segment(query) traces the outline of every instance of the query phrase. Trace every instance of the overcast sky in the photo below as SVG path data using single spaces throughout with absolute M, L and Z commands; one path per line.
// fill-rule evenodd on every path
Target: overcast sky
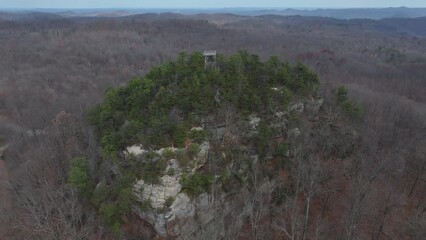
M 293 7 L 328 8 L 342 8 L 365 7 L 398 7 L 402 6 L 411 7 L 426 7 L 426 0 L 0 0 L 0 8 L 213 8 L 236 7 L 265 7 L 270 8 L 277 7 L 282 8 Z

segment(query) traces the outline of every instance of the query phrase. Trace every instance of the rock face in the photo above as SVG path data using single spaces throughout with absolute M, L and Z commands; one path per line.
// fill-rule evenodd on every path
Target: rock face
M 146 184 L 143 180 L 139 180 L 135 185 L 135 189 L 141 189 L 140 200 L 144 201 L 149 200 L 151 206 L 155 209 L 160 209 L 164 208 L 167 199 L 175 197 L 181 191 L 181 186 L 179 182 L 179 178 L 175 176 L 170 176 L 166 175 L 161 178 L 161 184 Z
M 218 141 L 222 140 L 225 134 L 225 128 L 223 127 L 219 128 L 217 128 L 210 130 L 211 134 L 212 138 L 211 136 L 212 141 Z
M 182 189 L 181 181 L 183 175 L 190 175 L 196 173 L 205 166 L 210 149 L 210 142 L 204 142 L 198 146 L 200 151 L 185 165 L 180 166 L 177 159 L 169 159 L 167 169 L 162 173 L 159 183 L 153 184 L 140 180 L 133 186 L 139 201 L 144 205 L 148 205 L 148 209 L 134 206 L 134 212 L 154 227 L 159 237 L 169 239 L 223 239 L 227 236 L 238 236 L 248 217 L 253 211 L 247 203 L 247 196 L 243 196 L 242 192 L 233 195 L 217 189 L 222 189 L 219 183 L 216 190 L 196 196 L 188 196 Z M 281 109 L 275 113 L 276 119 L 270 126 L 280 137 L 281 131 L 286 131 L 289 140 L 299 138 L 303 130 L 294 126 L 289 128 L 287 116 L 292 112 L 300 115 L 315 113 L 319 110 L 323 103 L 323 98 L 309 101 L 292 103 L 287 109 Z M 240 124 L 249 133 L 247 137 L 253 137 L 258 131 L 259 123 L 263 120 L 255 115 L 251 115 L 248 120 Z M 190 131 L 208 131 L 212 134 L 210 140 L 223 140 L 226 128 L 222 127 L 207 128 L 199 127 L 193 127 Z M 248 168 L 248 164 L 231 162 L 229 166 L 228 173 L 232 172 L 241 177 L 241 181 L 246 181 L 247 177 L 244 175 Z M 185 150 L 170 147 L 153 151 L 163 158 L 173 152 L 177 152 Z M 139 155 L 148 152 L 140 146 L 133 146 L 126 149 L 129 154 Z M 257 190 L 268 192 L 273 184 L 266 180 L 267 185 L 263 185 Z M 258 155 L 250 155 L 252 164 L 258 164 Z
M 252 130 L 256 130 L 261 120 L 261 118 L 255 116 L 251 116 L 249 121 L 250 127 L 251 125 Z
M 177 218 L 181 219 L 194 216 L 195 211 L 195 207 L 191 202 L 190 198 L 184 193 L 181 193 L 176 196 L 175 202 L 174 200 L 173 204 L 170 206 L 170 210 L 166 216 L 167 221 L 172 221 Z
M 192 220 L 195 214 L 195 205 L 192 203 L 190 198 L 184 193 L 179 193 L 176 197 L 175 201 L 173 203 L 170 207 L 170 211 L 165 214 L 166 221 L 167 235 L 170 237 L 175 237 L 179 236 L 182 232 L 181 226 L 184 225 L 183 222 L 187 222 Z
M 304 111 L 305 106 L 304 103 L 300 102 L 298 103 L 294 103 L 296 104 L 291 105 L 288 107 L 289 111 L 294 111 L 299 114 L 303 113 Z
M 130 154 L 132 154 L 136 156 L 140 155 L 146 152 L 147 152 L 143 147 L 138 145 L 133 145 L 135 146 L 131 146 L 126 149 L 125 155 Z
M 164 176 L 161 181 L 161 184 L 145 184 L 142 180 L 135 184 L 135 189 L 139 188 L 143 189 L 139 195 L 139 200 L 142 201 L 150 200 L 150 209 L 146 210 L 141 210 L 140 208 L 134 207 L 134 211 L 143 219 L 153 225 L 156 231 L 159 236 L 177 239 L 185 239 L 190 236 L 202 226 L 201 224 L 206 224 L 207 220 L 200 221 L 200 219 L 196 220 L 194 215 L 201 216 L 208 216 L 213 213 L 203 214 L 201 209 L 210 209 L 208 200 L 202 200 L 204 199 L 208 199 L 207 194 L 202 197 L 197 198 L 193 200 L 186 194 L 180 191 L 182 186 L 179 183 L 180 175 L 174 176 Z M 170 206 L 166 206 L 170 203 L 168 199 L 169 198 L 173 200 Z
M 179 198 L 179 205 L 175 204 L 178 199 L 177 196 L 182 195 L 180 192 L 182 188 L 181 184 L 179 182 L 181 178 L 181 172 L 179 168 L 179 165 L 176 159 L 169 160 L 166 172 L 173 172 L 173 175 L 164 174 L 161 178 L 159 184 L 151 184 L 147 183 L 143 180 L 139 180 L 134 186 L 135 193 L 141 203 L 149 203 L 148 209 L 142 210 L 134 206 L 134 211 L 143 219 L 153 225 L 156 231 L 160 236 L 165 237 L 167 236 L 166 224 L 167 220 L 171 218 L 171 216 L 178 214 L 178 215 L 182 212 L 189 212 L 183 206 L 187 206 L 182 202 L 186 199 L 181 196 Z M 177 206 L 175 210 L 172 208 L 168 209 L 168 204 L 176 205 Z M 187 196 L 188 201 L 189 203 L 189 198 Z M 181 208 L 181 211 L 177 210 Z
M 210 146 L 208 142 L 205 142 L 200 145 L 200 150 L 193 162 L 190 169 L 182 169 L 176 159 L 170 159 L 166 169 L 158 184 L 147 183 L 143 180 L 139 180 L 134 186 L 134 191 L 140 203 L 149 203 L 148 209 L 142 209 L 136 206 L 133 207 L 133 211 L 139 215 L 143 219 L 151 224 L 155 229 L 158 235 L 162 237 L 171 237 L 177 239 L 187 239 L 183 236 L 190 236 L 200 228 L 204 224 L 211 220 L 208 216 L 213 215 L 207 193 L 196 198 L 192 199 L 185 193 L 181 192 L 182 188 L 180 181 L 184 172 L 188 174 L 203 166 L 206 160 Z M 203 209 L 209 209 L 208 215 L 202 213 Z M 161 148 L 157 153 L 161 155 L 164 151 Z M 201 219 L 195 220 L 196 213 Z
M 223 191 L 212 190 L 197 196 L 188 196 L 182 189 L 181 181 L 183 175 L 190 175 L 196 173 L 205 166 L 210 149 L 210 142 L 203 142 L 199 147 L 199 152 L 185 165 L 180 166 L 177 159 L 169 159 L 167 168 L 162 174 L 159 182 L 154 184 L 139 180 L 133 187 L 139 201 L 148 208 L 134 207 L 134 212 L 154 227 L 159 237 L 169 239 L 222 239 L 226 236 L 237 236 L 253 209 L 243 202 L 248 200 L 239 194 L 231 196 Z M 299 115 L 315 113 L 319 110 L 323 103 L 323 98 L 309 101 L 292 103 L 287 109 L 280 109 L 275 113 L 276 119 L 270 126 L 279 135 L 283 131 L 287 132 L 288 139 L 295 139 L 300 137 L 302 130 L 295 126 L 289 128 L 288 114 L 295 113 Z M 259 123 L 263 120 L 255 115 L 251 115 L 248 120 L 240 124 L 249 133 L 246 137 L 253 137 L 258 131 Z M 208 131 L 212 134 L 210 140 L 217 141 L 223 139 L 225 134 L 225 128 L 216 126 L 211 128 L 201 127 L 193 127 L 190 131 Z M 241 176 L 241 181 L 246 181 L 244 175 L 248 167 L 243 163 L 239 163 L 234 166 L 231 162 L 228 171 Z M 177 152 L 185 150 L 170 147 L 153 151 L 163 158 L 173 152 Z M 140 155 L 148 152 L 140 146 L 132 146 L 126 149 L 128 154 Z M 258 155 L 250 155 L 252 164 L 258 164 Z M 221 188 L 219 183 L 217 188 Z

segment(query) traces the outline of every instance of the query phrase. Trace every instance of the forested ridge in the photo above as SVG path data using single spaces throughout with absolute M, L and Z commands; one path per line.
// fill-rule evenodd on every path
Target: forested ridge
M 425 239 L 425 153 L 425 40 L 419 27 L 424 19 L 338 20 L 329 18 L 265 16 L 253 17 L 221 14 L 185 16 L 177 14 L 149 14 L 115 18 L 68 18 L 39 14 L 26 14 L 0 19 L 0 202 L 0 239 L 152 239 L 166 237 L 177 239 Z M 205 68 L 200 51 L 215 48 L 220 55 L 215 68 Z
M 182 52 L 176 62 L 171 62 L 155 68 L 142 78 L 133 78 L 126 87 L 115 88 L 107 90 L 104 102 L 89 114 L 89 120 L 97 127 L 102 148 L 107 152 L 123 150 L 123 147 L 137 143 L 159 147 L 169 146 L 173 144 L 179 147 L 183 146 L 183 139 L 174 139 L 173 135 L 179 135 L 178 131 L 189 130 L 192 125 L 197 124 L 196 120 L 180 123 L 179 118 L 200 118 L 216 111 L 225 105 L 229 105 L 236 108 L 240 112 L 246 114 L 259 114 L 268 118 L 276 112 L 284 110 L 295 95 L 299 97 L 308 96 L 314 89 L 319 87 L 318 77 L 301 63 L 291 67 L 288 63 L 280 62 L 277 57 L 270 58 L 266 63 L 262 63 L 258 56 L 242 52 L 229 57 L 219 56 L 217 66 L 205 69 L 203 56 L 200 52 L 189 55 Z M 170 114 L 177 114 L 178 119 L 173 119 Z M 272 100 L 274 94 L 276 99 Z
M 101 218 L 119 237 L 121 220 L 138 201 L 132 186 L 140 179 L 150 183 L 159 184 L 163 175 L 175 175 L 177 171 L 182 171 L 180 181 L 184 193 L 193 198 L 210 189 L 212 184 L 229 191 L 240 190 L 228 184 L 238 178 L 244 183 L 246 172 L 239 170 L 239 176 L 233 176 L 229 171 L 229 162 L 241 161 L 245 164 L 254 164 L 250 153 L 259 155 L 259 160 L 264 161 L 272 154 L 280 157 L 278 165 L 282 167 L 289 164 L 283 159 L 289 150 L 289 144 L 282 142 L 275 146 L 271 145 L 273 137 L 284 136 L 281 128 L 288 128 L 287 124 L 271 127 L 277 114 L 282 118 L 284 114 L 296 122 L 298 117 L 296 111 L 288 105 L 319 97 L 319 83 L 318 76 L 302 64 L 291 65 L 273 56 L 264 63 L 257 56 L 244 51 L 229 56 L 219 55 L 214 65 L 206 65 L 202 53 L 198 52 L 190 54 L 182 52 L 176 60 L 154 68 L 144 76 L 134 78 L 124 87 L 112 88 L 106 91 L 104 101 L 88 113 L 88 121 L 96 127 L 97 137 L 102 150 L 104 161 L 112 164 L 116 170 L 115 177 L 98 175 L 96 179 L 102 179 L 101 185 L 94 188 L 95 184 L 89 177 L 90 172 L 84 158 L 75 159 L 71 168 L 72 184 L 87 198 L 98 207 Z M 218 142 L 229 141 L 226 136 L 213 137 L 218 127 L 201 127 L 207 118 L 213 118 L 213 124 L 226 126 L 222 129 L 240 139 L 245 143 L 233 143 L 226 147 L 215 146 Z M 209 151 L 216 152 L 216 156 L 211 156 L 204 170 L 198 171 L 199 166 L 190 170 L 197 163 L 201 144 L 207 144 Z M 242 122 L 249 121 L 249 117 L 258 116 L 254 128 L 242 130 Z M 145 154 L 130 152 L 130 156 L 126 156 L 127 148 L 134 145 L 143 147 Z M 142 211 L 147 211 L 152 207 L 148 199 L 143 199 L 141 207 Z M 179 170 L 166 168 L 175 157 L 178 161 Z M 167 197 L 168 207 L 175 201 L 176 195 Z M 220 155 L 233 150 L 231 159 Z M 156 150 L 166 148 L 160 154 Z M 275 173 L 269 172 L 270 177 Z M 264 169 L 262 172 L 272 171 Z

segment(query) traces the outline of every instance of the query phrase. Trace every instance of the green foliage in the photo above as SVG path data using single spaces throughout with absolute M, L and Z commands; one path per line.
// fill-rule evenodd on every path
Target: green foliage
M 91 198 L 91 202 L 97 207 L 99 208 L 102 202 L 107 201 L 105 200 L 109 197 L 110 191 L 110 190 L 107 184 L 103 182 L 101 182 L 95 189 L 93 193 Z
M 174 145 L 179 148 L 180 148 L 184 147 L 185 143 L 186 135 L 186 130 L 183 124 L 179 124 L 173 129 L 173 133 Z
M 347 97 L 348 92 L 346 87 L 344 86 L 340 86 L 337 90 L 336 95 L 337 99 L 337 103 L 340 105 L 341 105 L 348 101 L 348 95 Z
M 102 223 L 108 227 L 110 231 L 114 234 L 115 239 L 119 239 L 121 234 L 120 225 L 121 227 L 119 215 L 119 211 L 115 204 L 102 204 L 99 209 L 99 213 L 100 217 Z
M 204 130 L 191 130 L 189 133 L 188 137 L 194 142 L 200 144 L 206 139 L 208 135 L 206 131 Z
M 99 209 L 99 212 L 102 223 L 108 226 L 112 226 L 118 222 L 118 215 L 119 217 L 118 210 L 116 204 L 102 203 Z
M 209 190 L 211 185 L 213 181 L 213 176 L 196 172 L 196 173 L 192 175 L 188 175 L 184 174 L 181 179 L 180 183 L 182 186 L 182 190 L 190 196 L 197 196 L 200 194 Z
M 260 159 L 263 159 L 266 155 L 269 149 L 269 142 L 272 136 L 272 132 L 271 130 L 264 120 L 261 120 L 258 126 L 258 133 L 255 139 L 255 146 Z
M 229 192 L 231 191 L 233 186 L 233 181 L 234 183 L 235 179 L 231 174 L 229 170 L 230 169 L 225 169 L 227 170 L 223 171 L 219 177 L 219 181 L 221 182 L 221 186 L 222 188 L 225 192 Z
M 142 201 L 144 202 L 141 202 L 139 206 L 142 212 L 149 210 L 151 206 L 151 203 L 149 199 L 146 200 Z
M 121 233 L 120 228 L 122 217 L 129 213 L 130 213 L 132 205 L 135 203 L 135 197 L 133 193 L 133 185 L 135 178 L 130 174 L 125 174 L 117 179 L 112 186 L 108 186 L 103 182 L 100 183 L 94 191 L 92 196 L 91 201 L 98 209 L 100 218 L 102 223 L 107 226 L 117 239 L 119 239 Z
M 82 157 L 79 157 L 72 160 L 70 166 L 68 176 L 68 182 L 74 187 L 75 187 L 80 194 L 86 197 L 89 197 L 92 186 L 92 183 L 90 177 L 90 171 L 88 162 L 86 158 Z
M 282 103 L 286 108 L 288 105 L 291 101 L 293 97 L 293 93 L 287 88 L 283 88 L 282 91 L 282 96 L 283 100 Z
M 318 85 L 318 77 L 302 64 L 292 66 L 272 56 L 268 61 L 262 62 L 259 57 L 244 51 L 241 51 L 228 57 L 221 55 L 217 57 L 217 68 L 204 69 L 204 59 L 201 52 L 189 54 L 184 52 L 180 53 L 177 60 L 154 68 L 145 77 L 135 77 L 126 86 L 108 89 L 105 93 L 104 101 L 87 114 L 87 119 L 95 128 L 104 159 L 110 159 L 121 174 L 108 185 L 103 182 L 91 193 L 92 185 L 90 181 L 87 161 L 79 160 L 70 166 L 69 182 L 82 193 L 92 194 L 91 201 L 98 209 L 103 223 L 119 236 L 121 219 L 124 215 L 128 214 L 135 201 L 132 188 L 136 179 L 142 179 L 148 183 L 158 183 L 167 166 L 167 160 L 175 158 L 179 161 L 180 166 L 184 168 L 190 165 L 190 161 L 199 153 L 201 143 L 210 137 L 206 131 L 191 131 L 191 127 L 199 125 L 201 120 L 217 113 L 219 109 L 224 109 L 230 106 L 238 117 L 245 117 L 251 114 L 263 115 L 265 119 L 272 119 L 276 109 L 286 109 L 288 104 L 295 98 L 302 99 L 311 95 Z M 193 197 L 209 190 L 214 178 L 209 175 L 196 172 L 192 175 L 183 175 L 181 181 L 183 191 Z M 259 131 L 254 140 L 255 146 L 260 158 L 264 158 L 270 151 L 272 132 L 266 120 L 259 124 Z M 145 149 L 157 149 L 163 147 L 175 146 L 181 149 L 175 151 L 167 150 L 160 156 L 152 150 L 140 156 L 131 156 L 121 159 L 121 153 L 125 148 L 135 144 L 143 145 Z M 227 160 L 241 157 L 242 153 L 233 149 L 226 152 Z M 233 176 L 228 176 L 222 180 L 230 186 L 239 181 Z M 141 208 L 148 209 L 150 202 L 141 203 Z M 186 149 L 182 149 L 189 140 L 193 143 Z M 277 150 L 276 154 L 281 156 L 284 150 Z M 174 170 L 170 170 L 166 174 L 175 175 Z M 168 199 L 167 204 L 171 204 L 173 199 Z
M 190 160 L 187 153 L 185 152 L 187 151 L 181 150 L 177 150 L 175 153 L 180 166 L 184 167 L 188 166 Z
M 176 170 L 174 168 L 170 168 L 169 170 L 168 168 L 167 175 L 172 176 L 174 176 L 176 174 Z
M 288 143 L 281 143 L 283 144 L 279 144 L 275 149 L 273 154 L 277 159 L 276 164 L 277 168 L 282 169 L 289 168 L 290 161 L 288 161 L 288 154 L 290 147 Z
M 287 143 L 281 143 L 283 144 L 279 144 L 276 148 L 274 152 L 274 157 L 284 158 L 287 157 L 287 154 L 289 150 L 289 144 Z
M 287 200 L 285 199 L 293 195 L 295 193 L 292 193 L 291 189 L 290 189 L 286 186 L 280 186 L 276 188 L 275 188 L 272 193 L 272 201 L 278 206 L 280 206 Z
M 176 154 L 175 153 L 172 149 L 165 149 L 162 155 L 162 157 L 164 157 L 166 159 L 170 159 L 175 158 Z
M 168 208 L 169 207 L 172 205 L 175 200 L 175 198 L 171 196 L 170 195 L 167 199 L 166 197 L 165 204 Z
M 145 182 L 150 183 L 159 183 L 161 177 L 167 167 L 167 161 L 168 159 L 157 157 L 149 159 L 148 156 L 145 156 L 146 159 L 142 162 L 140 163 L 138 168 L 137 169 L 137 176 L 138 178 L 142 178 Z
M 307 68 L 307 66 L 300 63 L 299 63 L 293 67 L 291 73 L 291 80 L 288 81 L 288 85 L 290 89 L 291 90 L 295 93 L 297 93 L 303 95 L 307 95 L 311 92 L 313 92 L 317 88 L 319 84 L 319 80 L 317 75 L 313 72 Z
M 200 151 L 200 145 L 196 143 L 191 144 L 188 148 L 187 151 L 187 153 L 189 158 L 192 159 L 197 156 L 197 155 Z
M 120 240 L 121 234 L 121 227 L 120 229 L 121 224 L 119 222 L 115 222 L 110 228 L 110 229 L 114 236 L 114 238 L 118 240 L 119 238 Z
M 267 114 L 272 112 L 271 98 L 272 94 L 271 87 L 283 89 L 280 104 L 287 105 L 296 93 L 301 97 L 308 96 L 318 86 L 318 77 L 304 65 L 298 64 L 292 67 L 288 63 L 282 62 L 276 57 L 272 57 L 265 63 L 261 62 L 258 56 L 242 51 L 228 57 L 218 56 L 218 69 L 204 69 L 204 59 L 200 52 L 189 54 L 181 52 L 177 60 L 152 69 L 145 77 L 132 79 L 127 86 L 108 89 L 103 102 L 88 113 L 87 119 L 96 127 L 97 133 L 103 152 L 113 154 L 123 150 L 127 146 L 134 144 L 141 144 L 145 146 L 160 147 L 169 146 L 173 144 L 178 147 L 182 147 L 187 137 L 198 143 L 204 140 L 206 133 L 190 131 L 190 123 L 181 120 L 188 120 L 193 116 L 203 116 L 213 113 L 225 104 L 232 104 L 239 113 L 246 114 L 256 113 Z
M 121 189 L 118 195 L 117 201 L 117 205 L 118 211 L 120 215 L 125 215 L 129 213 L 131 209 L 132 204 L 135 200 L 135 195 L 134 197 L 133 191 L 131 187 L 126 187 L 128 188 Z
M 361 109 L 359 106 L 352 102 L 348 99 L 348 91 L 346 87 L 342 86 L 341 86 L 337 89 L 336 94 L 337 104 L 341 107 L 342 111 L 348 116 L 354 119 L 360 119 L 362 114 Z

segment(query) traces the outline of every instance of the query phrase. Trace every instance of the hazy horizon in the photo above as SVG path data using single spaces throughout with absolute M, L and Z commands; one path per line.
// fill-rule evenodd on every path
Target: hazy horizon
M 45 10 L 149 10 L 153 9 L 168 10 L 172 9 L 183 10 L 204 10 L 237 9 L 253 9 L 276 10 L 294 9 L 299 10 L 309 10 L 332 9 L 340 10 L 343 9 L 378 9 L 395 8 L 393 9 L 401 8 L 418 9 L 422 9 L 426 8 L 426 6 L 418 7 L 411 7 L 401 6 L 399 7 L 350 7 L 342 8 L 344 7 L 339 8 L 327 7 L 80 7 L 82 8 L 76 7 L 61 7 L 63 8 L 55 7 L 0 7 L 0 9 L 11 10 L 32 10 L 30 9 L 38 10 L 36 9 Z
M 210 9 L 233 8 L 272 8 L 283 9 L 287 8 L 310 9 L 317 9 L 321 8 L 334 9 L 357 8 L 396 8 L 400 7 L 415 8 L 426 8 L 426 1 L 418 0 L 413 0 L 409 2 L 401 0 L 379 0 L 371 1 L 365 0 L 349 1 L 327 0 L 322 1 L 312 0 L 299 1 L 293 0 L 286 1 L 272 0 L 259 1 L 253 0 L 217 0 L 213 1 L 199 0 L 169 0 L 142 2 L 135 0 L 124 0 L 120 1 L 108 0 L 94 0 L 90 1 L 82 0 L 69 1 L 61 0 L 19 0 L 15 1 L 5 0 L 0 0 L 0 9 Z

